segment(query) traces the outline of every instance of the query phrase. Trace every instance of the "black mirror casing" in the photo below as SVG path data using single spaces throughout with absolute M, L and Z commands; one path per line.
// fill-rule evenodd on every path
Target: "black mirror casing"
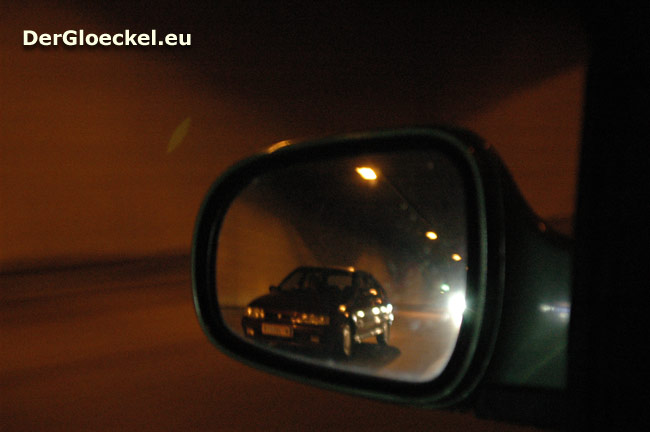
M 523 257 L 531 257 L 539 244 L 549 245 L 544 254 L 556 256 L 556 279 L 565 280 L 554 290 L 568 293 L 568 244 L 550 242 L 551 232 L 541 233 L 540 222 L 526 205 L 496 154 L 477 136 L 466 130 L 444 127 L 440 128 L 415 128 L 343 135 L 299 143 L 283 142 L 272 147 L 265 153 L 249 158 L 232 167 L 212 185 L 198 215 L 192 250 L 192 273 L 195 305 L 199 321 L 212 343 L 225 353 L 249 365 L 296 380 L 332 389 L 388 401 L 428 407 L 446 407 L 462 403 L 476 405 L 488 416 L 504 417 L 505 406 L 494 403 L 475 403 L 487 400 L 476 390 L 479 383 L 488 382 L 491 395 L 502 394 L 501 389 L 530 388 L 532 384 L 511 371 L 514 366 L 507 358 L 508 349 L 520 346 L 527 336 L 525 332 L 540 331 L 526 326 L 521 329 L 511 328 L 512 318 L 526 316 L 529 305 L 521 307 L 515 284 L 527 281 L 519 259 L 507 275 L 506 248 L 513 248 L 509 255 L 523 250 Z M 293 164 L 339 157 L 408 150 L 434 150 L 442 152 L 456 164 L 462 173 L 468 208 L 467 308 L 461 325 L 457 343 L 447 367 L 438 377 L 423 383 L 404 382 L 327 368 L 287 357 L 245 342 L 228 328 L 218 306 L 218 288 L 215 283 L 219 229 L 230 204 L 250 181 L 261 174 Z M 507 328 L 501 328 L 502 316 L 510 316 Z M 544 291 L 544 287 L 538 284 L 535 288 Z
M 499 288 L 487 290 L 487 286 L 503 287 L 502 255 L 503 237 L 501 205 L 487 207 L 486 203 L 502 203 L 497 183 L 488 180 L 494 177 L 492 160 L 493 156 L 484 148 L 480 139 L 469 132 L 447 128 L 431 129 L 415 128 L 403 130 L 353 134 L 295 144 L 285 142 L 275 146 L 268 152 L 248 159 L 236 165 L 213 184 L 199 213 L 194 236 L 192 262 L 194 296 L 197 313 L 204 330 L 214 344 L 228 354 L 244 362 L 271 372 L 321 386 L 391 401 L 430 406 L 448 406 L 465 398 L 474 388 L 484 373 L 493 348 L 499 319 L 502 294 Z M 468 207 L 472 212 L 468 259 L 471 270 L 468 279 L 468 303 L 472 305 L 473 314 L 466 314 L 457 345 L 447 368 L 438 378 L 426 383 L 405 383 L 322 368 L 285 358 L 243 342 L 227 329 L 217 303 L 216 271 L 215 264 L 220 223 L 229 205 L 243 187 L 254 177 L 266 171 L 296 163 L 335 157 L 359 155 L 370 152 L 387 152 L 397 150 L 433 149 L 444 152 L 458 163 L 462 170 L 468 193 Z

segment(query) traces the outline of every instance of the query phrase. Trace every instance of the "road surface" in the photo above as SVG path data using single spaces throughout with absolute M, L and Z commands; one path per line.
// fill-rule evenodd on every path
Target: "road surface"
M 471 414 L 418 409 L 368 400 L 311 387 L 266 374 L 238 363 L 217 351 L 201 332 L 194 313 L 191 295 L 188 257 L 174 257 L 26 273 L 0 275 L 1 370 L 0 379 L 0 422 L 2 431 L 96 431 L 101 430 L 144 431 L 333 430 L 377 431 L 390 430 L 483 431 L 516 431 L 533 429 L 477 419 Z
M 353 355 L 344 361 L 333 359 L 326 349 L 314 350 L 278 345 L 276 348 L 290 355 L 304 355 L 311 359 L 329 364 L 334 361 L 343 369 L 354 369 L 377 376 L 414 382 L 423 382 L 431 380 L 443 370 L 449 359 L 455 345 L 458 330 L 448 315 L 440 311 L 424 310 L 420 311 L 398 306 L 394 311 L 395 318 L 391 328 L 389 345 L 380 346 L 372 336 L 353 346 Z M 241 321 L 245 308 L 230 307 L 220 309 L 226 323 L 240 337 L 250 341 L 244 337 Z

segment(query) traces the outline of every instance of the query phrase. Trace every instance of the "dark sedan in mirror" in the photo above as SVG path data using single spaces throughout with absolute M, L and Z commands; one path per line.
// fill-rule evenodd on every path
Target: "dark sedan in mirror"
M 224 352 L 263 369 L 305 381 L 363 395 L 432 406 L 446 406 L 464 399 L 482 382 L 490 389 L 519 386 L 556 390 L 564 387 L 567 321 L 554 316 L 560 303 L 563 316 L 569 314 L 567 248 L 540 231 L 541 224 L 526 206 L 496 155 L 470 132 L 450 128 L 412 129 L 346 135 L 300 143 L 282 142 L 232 168 L 212 186 L 199 215 L 193 244 L 193 281 L 197 313 L 207 335 Z M 510 263 L 527 270 L 523 280 L 516 272 L 505 278 L 504 267 Z M 535 266 L 541 249 L 555 272 Z M 518 251 L 508 262 L 504 258 L 506 247 Z M 515 362 L 505 351 L 518 353 Z
M 301 267 L 291 272 L 278 286 L 271 286 L 271 293 L 257 298 L 248 304 L 242 319 L 242 328 L 245 336 L 271 344 L 292 345 L 323 348 L 334 356 L 348 359 L 352 354 L 354 346 L 369 338 L 376 338 L 377 343 L 384 346 L 388 344 L 390 336 L 390 329 L 394 319 L 393 308 L 384 290 L 370 274 L 350 268 L 343 269 L 316 267 Z

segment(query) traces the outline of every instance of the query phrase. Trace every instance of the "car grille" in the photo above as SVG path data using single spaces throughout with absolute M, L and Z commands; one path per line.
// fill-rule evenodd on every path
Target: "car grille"
M 265 320 L 266 322 L 287 324 L 291 324 L 291 318 L 298 315 L 296 312 L 288 311 L 276 311 L 270 310 L 265 313 Z

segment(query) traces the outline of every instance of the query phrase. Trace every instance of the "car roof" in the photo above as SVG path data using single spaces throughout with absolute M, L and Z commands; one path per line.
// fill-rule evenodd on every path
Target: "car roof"
M 322 271 L 336 273 L 362 274 L 370 274 L 367 272 L 362 270 L 358 270 L 352 266 L 348 267 L 340 266 L 330 266 L 326 267 L 310 266 L 301 266 L 294 270 L 294 272 L 299 271 Z

